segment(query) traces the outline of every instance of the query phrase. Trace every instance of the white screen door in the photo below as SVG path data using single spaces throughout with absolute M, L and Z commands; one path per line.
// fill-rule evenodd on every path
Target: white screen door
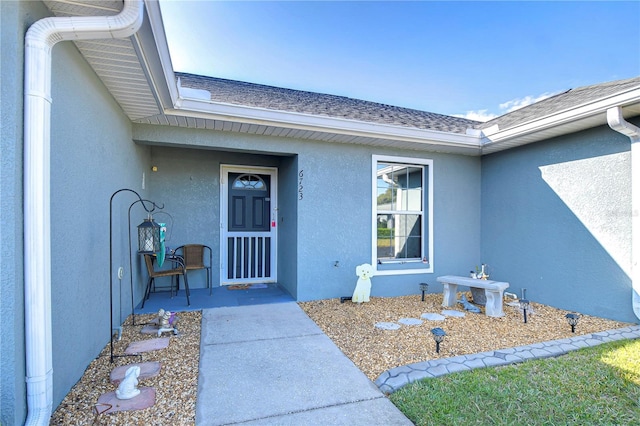
M 236 166 L 222 165 L 221 172 L 221 285 L 276 282 L 277 278 L 276 270 L 277 260 L 276 250 L 277 244 L 277 197 L 276 193 L 277 183 L 277 170 L 273 168 Z

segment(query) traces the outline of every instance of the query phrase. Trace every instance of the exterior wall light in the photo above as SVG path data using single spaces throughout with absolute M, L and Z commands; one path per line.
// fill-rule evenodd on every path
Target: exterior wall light
M 432 336 L 436 343 L 436 353 L 439 353 L 440 349 L 440 344 L 444 339 L 446 335 L 446 333 L 442 328 L 438 327 L 439 328 L 435 328 L 431 329 L 431 332 Z
M 575 327 L 578 323 L 580 318 L 580 315 L 576 313 L 570 313 L 565 315 L 565 317 L 571 328 L 572 333 L 575 333 Z

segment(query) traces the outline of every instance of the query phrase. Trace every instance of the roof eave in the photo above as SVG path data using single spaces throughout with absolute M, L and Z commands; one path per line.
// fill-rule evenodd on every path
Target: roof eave
M 380 138 L 402 142 L 409 142 L 441 147 L 444 152 L 447 147 L 452 147 L 457 154 L 462 150 L 469 155 L 480 155 L 481 147 L 480 138 L 477 136 L 394 125 L 375 123 L 331 117 L 239 105 L 181 97 L 177 101 L 174 109 L 165 111 L 167 115 L 189 116 L 195 118 L 215 119 L 267 126 L 285 127 L 300 130 L 370 138 Z
M 606 124 L 606 110 L 612 107 L 622 107 L 626 117 L 634 116 L 640 114 L 640 88 L 635 88 L 628 91 L 603 98 L 572 108 L 512 127 L 486 134 L 481 138 L 482 154 L 488 154 L 524 145 L 546 139 Z
M 484 155 L 606 124 L 606 109 L 618 106 L 622 107 L 625 117 L 640 115 L 640 88 L 636 88 L 556 113 L 503 130 L 478 132 L 471 130 L 464 134 L 353 120 L 215 102 L 199 98 L 189 98 L 180 93 L 168 48 L 160 7 L 156 0 L 144 0 L 150 23 L 148 30 L 153 37 L 154 46 L 143 46 L 139 49 L 141 60 L 146 67 L 150 82 L 163 109 L 163 114 L 280 127 L 349 136 L 384 139 L 398 142 L 398 148 L 410 143 L 413 148 L 423 146 L 426 150 L 437 146 L 439 151 L 475 155 Z M 147 43 L 152 39 L 146 38 Z

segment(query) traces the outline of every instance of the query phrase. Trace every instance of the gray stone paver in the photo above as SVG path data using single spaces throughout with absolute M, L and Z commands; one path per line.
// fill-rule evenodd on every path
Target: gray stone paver
M 473 354 L 430 360 L 394 368 L 384 372 L 376 379 L 375 383 L 382 392 L 389 394 L 408 384 L 422 379 L 435 377 L 466 370 L 519 363 L 529 360 L 559 356 L 582 348 L 596 346 L 607 342 L 624 339 L 640 339 L 640 324 L 620 329 L 607 331 L 544 342 L 535 343 L 528 345 Z
M 428 371 L 416 370 L 405 376 L 409 382 L 410 383 L 411 383 L 424 379 L 429 378 L 433 378 L 434 376 L 433 374 Z
M 576 340 L 576 341 L 572 343 L 572 344 L 578 348 L 590 347 L 589 346 L 584 340 Z
M 464 363 L 471 369 L 480 368 L 486 367 L 486 366 L 482 360 L 483 359 L 473 359 L 475 360 L 470 360 Z
M 449 373 L 445 365 L 437 365 L 437 366 L 430 367 L 428 371 L 435 377 L 447 374 Z
M 505 360 L 497 357 L 488 357 L 484 359 L 484 361 L 486 366 L 498 366 L 508 364 Z
M 578 348 L 578 347 L 572 344 L 566 343 L 562 344 L 561 343 L 560 347 L 563 351 L 567 352 L 571 351 L 579 349 Z
M 533 348 L 531 351 L 531 353 L 535 356 L 539 358 L 544 358 L 552 356 L 552 353 L 545 349 L 537 348 Z
M 517 363 L 522 361 L 522 358 L 516 355 L 512 355 L 510 354 L 506 356 L 505 361 L 509 363 Z
M 464 363 L 467 359 L 465 356 L 461 355 L 460 356 L 450 357 L 452 358 L 447 358 L 449 364 L 450 363 Z
M 531 351 L 527 350 L 523 351 L 518 352 L 518 356 L 524 360 L 527 360 L 535 358 L 535 356 Z
M 470 367 L 464 364 L 458 363 L 451 363 L 446 365 L 446 367 L 449 373 L 453 373 L 461 371 L 466 371 L 471 369 Z
M 397 321 L 401 324 L 409 326 L 420 325 L 424 322 L 423 321 L 419 319 L 413 318 L 402 318 Z

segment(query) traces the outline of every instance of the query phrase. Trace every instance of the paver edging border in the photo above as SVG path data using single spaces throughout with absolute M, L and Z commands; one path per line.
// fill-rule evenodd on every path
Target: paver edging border
M 413 382 L 466 370 L 515 364 L 531 360 L 561 356 L 569 352 L 584 348 L 597 346 L 611 341 L 640 339 L 640 324 L 627 327 L 554 340 L 516 347 L 446 358 L 441 358 L 397 367 L 387 370 L 378 376 L 374 383 L 384 394 L 388 395 Z

